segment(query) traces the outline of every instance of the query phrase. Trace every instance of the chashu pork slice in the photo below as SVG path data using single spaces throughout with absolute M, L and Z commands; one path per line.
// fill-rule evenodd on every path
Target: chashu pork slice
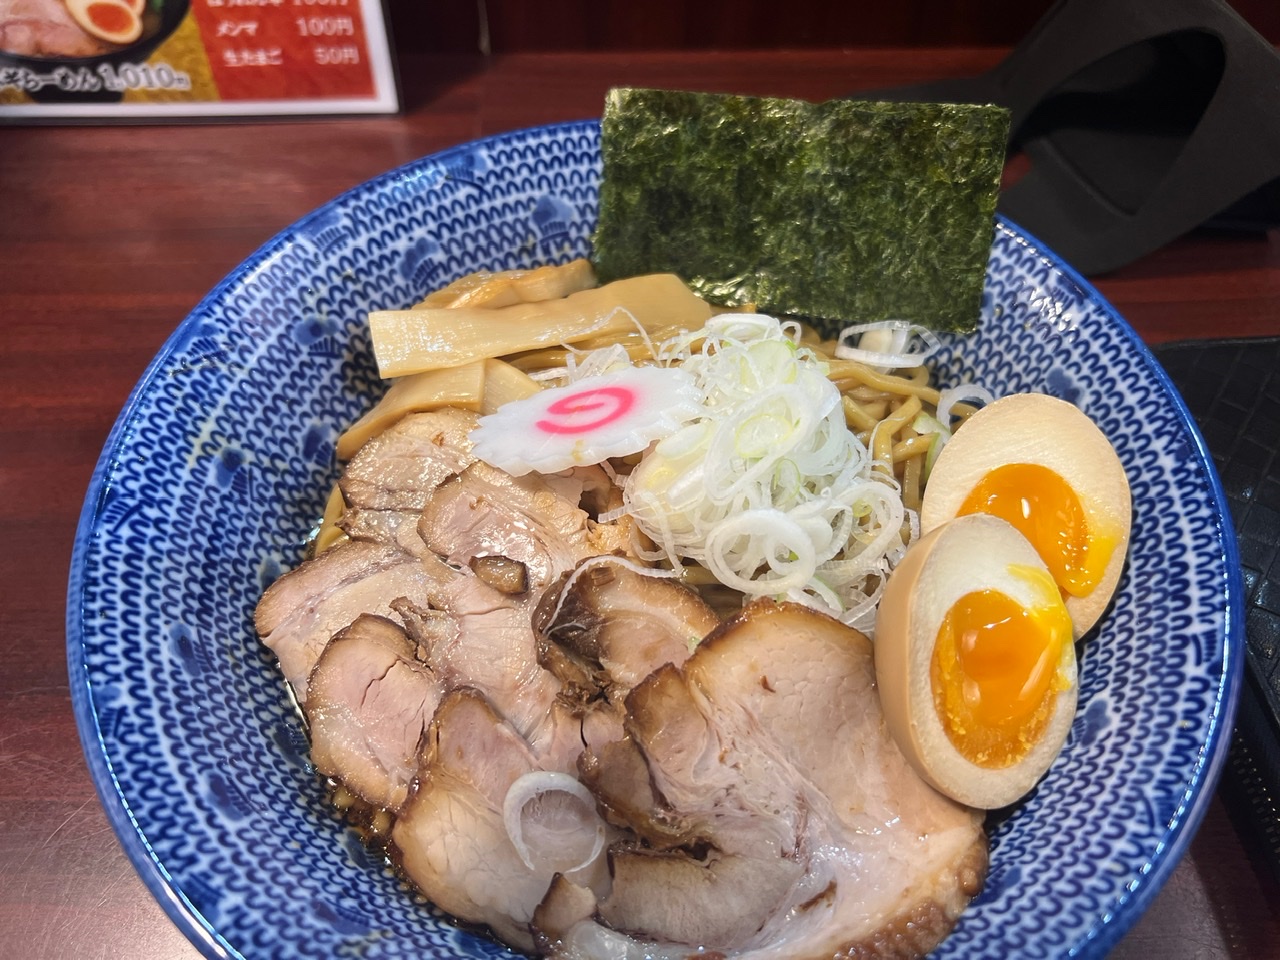
M 424 548 L 416 529 L 421 512 L 439 487 L 474 462 L 469 434 L 479 418 L 474 412 L 449 407 L 407 415 L 363 445 L 346 466 L 339 483 L 347 508 L 339 526 L 353 539 L 398 543 L 409 552 L 421 553 Z
M 431 671 L 415 657 L 415 645 L 400 625 L 384 617 L 363 615 L 333 637 L 323 651 L 310 676 L 305 712 L 309 725 L 312 761 L 320 775 L 334 778 L 368 804 L 395 812 L 404 801 L 417 770 L 420 742 L 442 696 L 442 686 Z
M 550 955 L 580 960 L 600 956 L 673 956 L 692 948 L 755 960 L 826 960 L 838 956 L 920 956 L 937 947 L 981 885 L 988 852 L 980 813 L 960 806 L 934 791 L 915 774 L 886 730 L 875 686 L 871 643 L 856 631 L 803 606 L 757 601 L 710 636 L 682 668 L 662 667 L 628 697 L 627 734 L 633 744 L 599 760 L 592 788 L 614 798 L 610 818 L 629 818 L 634 831 L 652 843 L 615 845 L 611 852 L 614 888 L 587 913 L 585 892 L 569 882 L 554 884 L 539 910 L 538 943 Z M 635 781 L 637 756 L 647 764 L 651 792 L 617 804 Z M 709 897 L 733 879 L 734 896 Z
M 55 0 L 0 0 L 0 50 L 14 56 L 64 59 L 98 56 L 120 48 L 91 34 L 78 24 L 66 3 Z
M 718 616 L 695 592 L 674 578 L 640 567 L 625 558 L 605 555 L 585 559 L 552 590 L 547 591 L 533 616 L 539 639 L 539 660 L 559 676 L 574 696 L 585 702 L 601 696 L 610 703 L 621 703 L 634 686 L 663 664 L 682 665 L 702 639 L 720 624 Z
M 536 596 L 582 559 L 605 552 L 601 545 L 615 546 L 614 525 L 596 524 L 582 505 L 585 494 L 593 497 L 592 489 L 601 482 L 592 471 L 584 468 L 557 475 L 529 474 L 516 478 L 479 460 L 440 488 L 424 509 L 418 531 L 427 546 L 452 565 L 463 566 L 480 557 L 503 557 L 525 565 L 529 590 Z
M 403 598 L 425 608 L 445 577 L 453 575 L 443 564 L 407 553 L 397 545 L 370 541 L 349 541 L 340 543 L 281 576 L 262 595 L 255 611 L 255 628 L 265 644 L 274 652 L 299 704 L 306 704 L 310 675 L 329 640 L 364 613 L 400 620 L 392 605 Z
M 412 625 L 425 661 L 447 690 L 465 687 L 479 691 L 503 719 L 528 741 L 539 762 L 549 769 L 573 771 L 582 748 L 581 725 L 561 699 L 561 681 L 537 661 L 537 639 L 531 621 L 532 599 L 499 591 L 477 576 L 464 572 L 441 586 L 433 596 L 434 610 L 420 613 L 417 623 Z
M 582 741 L 589 749 L 579 757 L 576 766 L 580 775 L 589 779 L 599 766 L 598 756 L 612 757 L 616 746 L 625 742 L 625 697 L 638 683 L 663 664 L 682 665 L 700 640 L 720 624 L 717 615 L 696 593 L 677 580 L 639 566 L 622 556 L 604 555 L 585 559 L 554 588 L 545 593 L 534 614 L 539 662 L 561 682 L 560 700 L 582 718 Z M 618 787 L 618 796 L 597 795 L 602 811 L 607 814 L 610 801 L 629 806 L 648 793 L 647 769 L 642 760 L 631 769 L 632 779 L 618 775 L 609 784 Z
M 390 855 L 404 875 L 436 905 L 465 921 L 488 925 L 505 944 L 527 951 L 534 946 L 529 922 L 554 877 L 563 874 L 586 891 L 606 884 L 604 855 L 592 849 L 591 839 L 601 826 L 591 805 L 580 802 L 575 808 L 552 804 L 541 815 L 537 798 L 526 809 L 534 820 L 545 814 L 548 820 L 530 823 L 524 857 L 511 839 L 505 817 L 508 792 L 523 778 L 542 776 L 543 770 L 526 741 L 499 715 L 480 692 L 462 687 L 445 695 L 430 726 L 422 750 L 418 779 L 392 830 Z M 541 834 L 542 844 L 531 839 Z
M 462 571 L 433 597 L 433 610 L 420 621 L 424 657 L 448 689 L 469 685 L 483 693 L 494 709 L 527 739 L 537 759 L 548 769 L 574 771 L 583 743 L 582 719 L 563 695 L 562 680 L 539 661 L 539 640 L 533 626 L 533 616 L 547 588 L 582 560 L 595 554 L 611 525 L 596 524 L 582 503 L 602 503 L 609 483 L 602 470 L 580 469 L 549 477 L 534 475 L 516 478 L 478 461 L 439 488 L 424 510 L 418 528 L 429 554 Z M 482 560 L 520 570 L 520 589 L 511 589 L 483 573 Z
M 347 504 L 377 510 L 420 511 L 436 488 L 474 462 L 469 435 L 479 416 L 473 412 L 451 407 L 444 407 L 429 412 L 410 414 L 363 445 L 347 465 L 340 483 Z

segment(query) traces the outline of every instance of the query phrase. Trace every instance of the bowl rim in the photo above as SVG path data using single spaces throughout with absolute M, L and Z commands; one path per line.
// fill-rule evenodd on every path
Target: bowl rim
M 210 306 L 254 268 L 291 243 L 298 229 L 345 199 L 374 190 L 412 170 L 488 144 L 541 132 L 565 136 L 599 130 L 599 120 L 585 119 L 518 128 L 477 138 L 416 158 L 350 187 L 276 233 L 224 276 L 177 325 L 136 381 L 106 438 L 90 478 L 76 528 L 69 567 L 65 618 L 66 646 L 71 702 L 83 753 L 96 792 L 116 836 L 143 883 L 167 915 L 201 953 L 212 960 L 244 959 L 178 890 L 137 822 L 112 768 L 89 687 L 81 606 L 86 558 L 107 486 L 103 482 L 118 460 L 119 447 L 141 401 L 160 372 Z M 1242 683 L 1245 645 L 1243 587 L 1238 548 L 1226 495 L 1201 431 L 1173 382 L 1135 330 L 1096 287 L 1037 238 L 1000 213 L 995 215 L 995 232 L 1004 229 L 1076 285 L 1114 324 L 1174 405 L 1179 424 L 1187 433 L 1208 479 L 1226 569 L 1222 673 L 1205 743 L 1162 842 L 1150 859 L 1150 868 L 1132 881 L 1112 911 L 1071 952 L 1080 957 L 1102 957 L 1126 935 L 1158 895 L 1187 850 L 1214 796 L 1214 790 L 1225 764 Z
M 1238 546 L 1226 494 L 1202 432 L 1173 381 L 1136 331 L 1100 290 L 1037 237 L 1001 214 L 997 214 L 997 230 L 1002 224 L 1087 294 L 1124 335 L 1154 379 L 1165 389 L 1205 471 L 1213 501 L 1226 572 L 1225 583 L 1223 666 L 1215 710 L 1200 758 L 1175 812 L 1175 819 L 1151 861 L 1151 868 L 1132 882 L 1114 910 L 1074 952 L 1077 957 L 1103 958 L 1128 933 L 1150 906 L 1187 851 L 1212 801 L 1226 761 L 1243 681 L 1245 651 L 1244 590 Z

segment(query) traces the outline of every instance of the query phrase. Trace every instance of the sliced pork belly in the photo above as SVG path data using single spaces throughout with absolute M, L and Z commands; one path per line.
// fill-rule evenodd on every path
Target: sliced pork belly
M 788 743 L 777 742 L 761 724 L 762 718 L 749 706 L 713 698 L 708 690 L 699 688 L 674 666 L 664 666 L 634 690 L 628 700 L 627 731 L 648 760 L 650 778 L 660 804 L 677 813 L 685 825 L 684 846 L 711 845 L 725 853 L 780 859 L 802 858 L 805 832 L 817 800 L 802 770 L 796 768 Z M 834 716 L 826 717 L 827 725 L 813 730 L 829 729 Z M 685 666 L 698 667 L 694 657 Z
M 648 773 L 643 758 L 631 758 L 623 748 L 631 745 L 625 734 L 625 697 L 634 686 L 660 665 L 684 663 L 698 640 L 717 626 L 719 620 L 697 595 L 672 578 L 649 573 L 623 557 L 599 556 L 584 560 L 553 589 L 547 591 L 534 614 L 539 662 L 560 680 L 559 701 L 582 718 L 581 742 L 589 749 L 573 759 L 579 775 L 589 784 L 600 782 L 600 757 L 613 764 L 633 760 L 626 774 L 606 779 L 608 785 L 625 784 L 617 796 L 597 795 L 603 812 L 612 804 L 634 806 L 648 791 Z
M 506 944 L 529 951 L 534 945 L 528 923 L 554 877 L 566 867 L 554 857 L 531 856 L 532 866 L 526 863 L 509 836 L 503 818 L 508 791 L 522 777 L 539 772 L 539 763 L 522 736 L 475 690 L 459 689 L 445 696 L 428 731 L 420 761 L 420 775 L 393 828 L 391 855 L 405 875 L 434 903 L 463 920 L 488 925 Z M 587 866 L 569 873 L 584 888 L 604 884 L 602 855 Z M 584 823 L 584 832 L 595 826 Z
M 696 594 L 675 579 L 646 571 L 621 557 L 598 556 L 582 561 L 556 591 L 548 591 L 535 614 L 540 660 L 584 701 L 601 694 L 611 702 L 621 702 L 633 687 L 662 664 L 682 665 L 698 642 L 719 624 L 719 618 Z
M 749 607 L 713 637 L 683 671 L 687 685 L 718 702 L 735 705 L 757 721 L 794 762 L 798 771 L 831 801 L 841 823 L 859 831 L 878 829 L 880 824 L 895 823 L 896 837 L 912 848 L 918 835 L 922 850 L 938 837 L 984 839 L 972 828 L 982 815 L 950 801 L 915 775 L 885 727 L 874 679 L 873 645 L 864 635 L 803 606 L 762 602 Z
M 411 616 L 409 629 L 419 643 L 420 654 L 447 690 L 465 687 L 476 689 L 527 741 L 543 769 L 573 772 L 583 747 L 582 719 L 562 701 L 560 681 L 537 662 L 537 640 L 531 624 L 532 603 L 528 597 L 505 594 L 470 573 L 462 573 L 442 585 L 433 594 L 434 609 Z
M 347 465 L 339 484 L 349 506 L 378 510 L 420 511 L 437 487 L 474 462 L 469 434 L 477 422 L 477 413 L 447 407 L 427 412 L 408 415 L 363 445 Z
M 403 802 L 417 770 L 420 742 L 442 696 L 442 686 L 427 667 L 415 659 L 415 646 L 401 626 L 384 617 L 362 615 L 328 642 L 310 676 L 305 711 L 309 724 L 312 760 L 319 773 L 335 779 L 372 806 L 395 811 Z
M 65 4 L 56 0 L 0 0 L 0 51 L 21 56 L 34 57 L 76 58 L 96 56 L 118 48 L 114 45 L 90 35 L 78 25 Z
M 727 854 L 713 848 L 696 857 L 684 852 L 656 851 L 637 845 L 619 845 L 611 851 L 612 890 L 598 906 L 600 918 L 614 930 L 659 930 L 672 941 L 689 945 L 714 944 L 718 950 L 731 951 L 748 944 L 766 918 L 787 907 L 805 867 L 794 859 Z
M 264 593 L 255 611 L 255 626 L 264 643 L 277 655 L 283 673 L 300 704 L 306 703 L 310 675 L 330 638 L 365 613 L 398 619 L 391 604 L 403 597 L 425 608 L 439 585 L 439 567 L 427 564 L 392 544 L 357 541 L 342 542 L 280 577 Z
M 437 623 L 427 660 L 447 687 L 470 686 L 482 692 L 501 716 L 507 719 L 524 736 L 528 736 L 544 721 L 561 688 L 555 677 L 537 663 L 536 640 L 530 621 L 530 607 L 526 602 L 495 590 L 479 578 L 466 573 L 443 586 L 436 598 L 437 609 L 448 616 Z
M 579 776 L 596 797 L 601 812 L 608 822 L 626 829 L 657 851 L 668 850 L 687 844 L 693 833 L 689 821 L 667 805 L 654 788 L 646 757 L 634 740 L 625 733 L 625 715 L 616 726 L 617 738 L 606 741 L 600 736 L 587 738 L 587 745 L 579 759 Z M 607 716 L 606 711 L 595 711 L 591 716 Z
M 537 594 L 586 557 L 598 554 L 597 539 L 605 538 L 580 504 L 590 474 L 580 471 L 554 476 L 531 474 L 516 478 L 481 461 L 473 464 L 441 488 L 424 510 L 418 532 L 428 547 L 455 565 L 467 565 L 476 557 L 499 556 L 522 563 L 527 571 L 530 590 Z
M 980 815 L 942 797 L 916 777 L 885 728 L 875 687 L 871 645 L 861 634 L 802 606 L 757 602 L 710 636 L 681 669 L 664 666 L 628 696 L 627 733 L 635 745 L 616 756 L 584 757 L 586 768 L 595 760 L 596 792 L 610 798 L 610 819 L 630 820 L 636 834 L 657 840 L 639 856 L 633 844 L 614 847 L 614 870 L 624 877 L 585 919 L 582 892 L 553 887 L 539 916 L 572 920 L 565 928 L 539 931 L 540 940 L 555 957 L 598 957 L 604 944 L 612 956 L 666 956 L 697 947 L 735 957 L 828 960 L 835 956 L 912 956 L 926 954 L 943 939 L 980 885 L 987 857 Z M 627 805 L 616 802 L 636 783 L 636 754 L 646 761 L 652 791 Z M 735 895 L 708 899 L 707 891 L 731 887 Z
M 405 551 L 418 554 L 425 550 L 416 528 L 422 510 L 440 485 L 473 463 L 469 433 L 478 420 L 477 414 L 454 408 L 443 408 L 407 416 L 363 445 L 347 465 L 339 482 L 348 508 L 339 525 L 351 538 L 399 544 Z
M 394 544 L 408 554 L 424 557 L 428 552 L 419 535 L 417 529 L 420 513 L 411 511 L 382 510 L 354 507 L 346 510 L 336 525 L 351 539 Z
M 423 512 L 419 532 L 431 553 L 466 571 L 443 587 L 433 599 L 433 607 L 446 617 L 432 616 L 421 631 L 428 637 L 426 658 L 447 687 L 466 685 L 481 691 L 500 715 L 512 723 L 547 769 L 574 771 L 583 743 L 580 715 L 564 700 L 562 680 L 539 663 L 539 641 L 532 625 L 533 613 L 548 586 L 592 553 L 596 533 L 607 525 L 596 525 L 579 505 L 585 489 L 595 489 L 607 482 L 602 471 L 573 471 L 563 476 L 515 478 L 478 461 L 438 489 Z M 486 560 L 521 570 L 519 589 L 493 584 L 493 577 L 476 575 Z

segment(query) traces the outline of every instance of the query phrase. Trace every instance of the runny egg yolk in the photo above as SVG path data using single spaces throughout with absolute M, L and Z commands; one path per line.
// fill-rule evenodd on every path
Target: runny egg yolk
M 1025 568 L 1010 568 L 1014 576 L 1039 577 L 1050 592 L 1044 604 L 1029 609 L 999 590 L 987 589 L 964 594 L 950 607 L 939 627 L 931 663 L 931 681 L 935 710 L 950 741 L 965 758 L 980 766 L 996 769 L 1020 762 L 1042 736 L 1053 709 L 1055 696 L 1064 687 L 1058 671 L 1065 645 L 1072 642 L 1071 620 L 1043 572 Z
M 91 3 L 85 8 L 87 17 L 103 31 L 112 34 L 124 34 L 132 27 L 135 17 L 131 10 L 122 3 L 108 2 Z
M 1077 493 L 1061 475 L 1043 465 L 1031 463 L 1013 463 L 994 468 L 969 492 L 957 514 L 987 513 L 1004 519 L 1020 531 L 1036 549 L 1064 594 L 1080 597 L 1089 594 L 1101 580 L 1116 544 L 1116 537 L 1090 524 Z

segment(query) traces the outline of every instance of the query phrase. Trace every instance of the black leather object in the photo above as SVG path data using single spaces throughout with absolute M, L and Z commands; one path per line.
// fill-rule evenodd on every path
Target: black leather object
M 1280 222 L 1280 55 L 1221 0 L 1059 0 L 1004 61 L 981 76 L 886 90 L 859 91 L 859 98 L 996 103 L 1012 110 L 1011 152 L 1024 154 L 1030 170 L 1003 191 L 998 209 L 1085 274 L 1100 274 L 1117 268 L 1204 224 L 1235 229 L 1265 229 Z

